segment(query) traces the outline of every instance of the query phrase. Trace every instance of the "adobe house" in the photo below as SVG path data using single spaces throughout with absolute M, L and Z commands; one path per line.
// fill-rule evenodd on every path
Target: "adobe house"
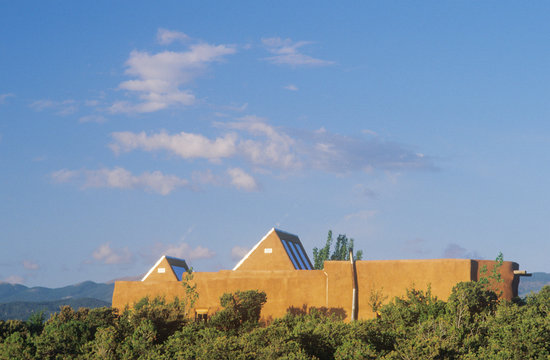
M 315 270 L 298 236 L 273 228 L 243 257 L 232 270 L 223 270 L 216 272 L 194 272 L 192 282 L 196 285 L 199 298 L 195 305 L 195 316 L 203 319 L 219 310 L 219 299 L 224 293 L 247 290 L 259 290 L 267 292 L 267 301 L 262 310 L 262 317 L 267 319 L 281 317 L 290 309 L 299 309 L 306 311 L 312 308 L 318 308 L 341 315 L 347 320 L 371 318 L 375 316 L 370 303 L 371 295 L 378 294 L 388 302 L 396 296 L 403 296 L 410 287 L 425 290 L 430 287 L 433 295 L 446 301 L 455 284 L 462 281 L 477 281 L 484 275 L 482 270 L 485 266 L 490 274 L 496 261 L 460 259 L 398 260 L 340 261 L 325 261 L 323 270 Z M 181 298 L 185 297 L 185 290 L 181 283 L 182 275 L 188 268 L 184 260 L 163 255 L 140 281 L 116 281 L 114 289 L 112 307 L 122 309 L 127 305 L 131 306 L 145 296 L 153 297 L 162 296 L 169 300 L 177 296 Z M 519 276 L 527 275 L 516 262 L 505 261 L 499 269 L 503 282 L 499 284 L 503 298 L 510 299 L 518 294 Z

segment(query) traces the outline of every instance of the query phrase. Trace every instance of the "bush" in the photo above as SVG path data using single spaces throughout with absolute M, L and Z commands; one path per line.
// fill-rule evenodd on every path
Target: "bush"
M 259 320 L 262 307 L 267 301 L 266 293 L 255 290 L 249 290 L 247 291 L 238 291 L 234 293 L 226 293 L 220 297 L 220 303 L 223 309 L 216 313 L 211 319 L 211 324 L 219 329 L 230 332 L 234 332 L 242 330 L 248 330 L 258 325 Z

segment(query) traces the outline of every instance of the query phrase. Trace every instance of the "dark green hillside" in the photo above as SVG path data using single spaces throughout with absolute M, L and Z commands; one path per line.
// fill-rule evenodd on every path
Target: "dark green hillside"
M 4 283 L 0 282 L 0 299 L 2 299 L 5 297 L 7 297 L 25 290 L 29 288 L 23 285 L 17 284 Z
M 531 277 L 521 277 L 520 282 L 518 293 L 519 292 L 519 297 L 523 297 L 532 292 L 538 292 L 542 287 L 546 285 L 550 285 L 550 273 L 540 272 L 534 272 Z
M 73 298 L 92 298 L 104 301 L 110 303 L 112 300 L 112 295 L 114 288 L 114 284 L 109 284 L 97 283 L 90 281 L 54 289 L 42 287 L 34 287 L 30 288 L 22 285 L 16 285 L 4 283 L 0 283 L 0 303 L 6 303 L 16 301 L 36 302 L 41 301 L 50 301 Z
M 48 301 L 34 302 L 18 301 L 0 304 L 0 320 L 16 319 L 21 320 L 27 320 L 33 313 L 37 313 L 44 310 L 45 318 L 48 319 L 52 313 L 59 312 L 61 306 L 68 305 L 75 309 L 78 309 L 82 307 L 90 308 L 109 307 L 112 303 L 90 298 L 81 298 L 79 299 L 72 299 Z

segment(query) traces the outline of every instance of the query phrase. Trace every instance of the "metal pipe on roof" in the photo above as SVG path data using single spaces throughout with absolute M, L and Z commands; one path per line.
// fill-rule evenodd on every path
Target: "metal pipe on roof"
M 357 305 L 358 299 L 357 278 L 357 274 L 355 262 L 353 256 L 353 250 L 351 247 L 349 250 L 349 256 L 351 264 L 352 270 L 352 287 L 353 285 L 352 294 L 352 308 L 351 321 L 356 321 L 358 312 Z

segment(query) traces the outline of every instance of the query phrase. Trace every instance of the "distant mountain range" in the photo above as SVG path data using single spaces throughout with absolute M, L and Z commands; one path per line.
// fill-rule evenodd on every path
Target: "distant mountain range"
M 534 272 L 531 277 L 521 277 L 518 292 L 519 297 L 524 297 L 532 292 L 538 292 L 542 287 L 546 285 L 550 285 L 550 273 L 540 272 Z
M 0 304 L 0 320 L 14 319 L 27 320 L 33 313 L 37 313 L 43 310 L 46 320 L 52 314 L 59 311 L 61 306 L 69 305 L 74 309 L 78 309 L 82 307 L 92 308 L 103 307 L 110 307 L 111 303 L 96 299 L 88 298 L 82 298 L 74 299 L 70 299 L 34 302 L 18 301 Z
M 90 281 L 86 281 L 81 283 L 58 288 L 34 287 L 29 288 L 23 285 L 16 284 L 0 283 L 0 303 L 6 303 L 16 301 L 26 301 L 31 302 L 48 301 L 79 298 L 92 298 L 111 303 L 114 287 L 114 283 L 111 284 L 97 283 Z
M 87 307 L 92 308 L 106 306 L 111 306 L 112 296 L 114 288 L 114 280 L 107 283 L 97 283 L 90 281 L 59 288 L 32 287 L 16 284 L 0 283 L 0 320 L 13 319 L 27 319 L 33 312 L 44 311 L 47 319 L 50 314 L 59 310 L 60 306 L 68 305 L 76 309 L 82 307 Z M 550 285 L 550 273 L 536 272 L 530 277 L 521 277 L 519 288 L 519 296 L 524 297 L 532 292 L 536 292 L 541 289 L 544 285 Z M 137 276 L 123 280 L 138 280 Z
M 76 309 L 83 307 L 88 307 L 92 308 L 106 306 L 111 306 L 112 296 L 114 288 L 114 282 L 109 284 L 97 283 L 90 281 L 59 288 L 32 287 L 16 284 L 0 283 L 0 320 L 13 319 L 19 319 L 26 320 L 33 312 L 44 311 L 47 319 L 50 314 L 59 310 L 60 306 L 68 305 Z

